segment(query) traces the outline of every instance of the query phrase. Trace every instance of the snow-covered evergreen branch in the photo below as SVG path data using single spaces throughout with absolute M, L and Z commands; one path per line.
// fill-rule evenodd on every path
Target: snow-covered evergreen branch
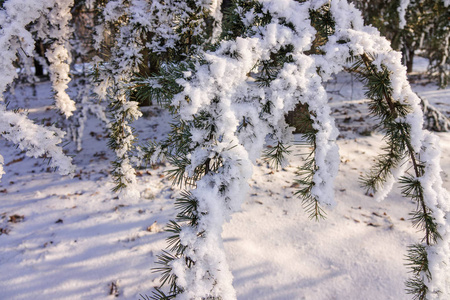
M 29 58 L 34 57 L 35 41 L 33 35 L 43 38 L 49 38 L 59 41 L 48 51 L 48 57 L 51 63 L 50 69 L 56 94 L 56 105 L 66 116 L 70 116 L 75 108 L 74 102 L 64 93 L 67 87 L 69 67 L 66 63 L 68 59 L 68 53 L 65 47 L 70 33 L 68 23 L 71 17 L 70 8 L 74 1 L 70 0 L 34 1 L 14 0 L 9 0 L 3 3 L 3 8 L 0 12 L 0 51 L 2 55 L 0 66 L 2 73 L 0 84 L 1 101 L 3 102 L 3 94 L 18 75 L 14 63 L 18 57 Z M 44 155 L 48 156 L 51 161 L 50 166 L 59 168 L 62 174 L 67 174 L 74 170 L 70 158 L 65 156 L 59 144 L 64 133 L 55 127 L 49 128 L 44 128 L 33 123 L 23 114 L 19 114 L 9 111 L 8 112 L 3 104 L 0 108 L 0 131 L 3 137 L 17 144 L 21 150 L 26 150 L 28 155 L 37 157 Z
M 116 159 L 113 163 L 113 177 L 116 184 L 114 191 L 121 191 L 120 197 L 140 197 L 136 187 L 137 182 L 134 168 L 130 160 L 136 138 L 130 123 L 137 119 L 142 115 L 138 107 L 138 103 L 131 99 L 129 84 L 135 72 L 137 72 L 142 55 L 143 44 L 142 37 L 146 32 L 138 24 L 134 23 L 130 12 L 137 1 L 109 1 L 103 11 L 103 19 L 109 27 L 110 32 L 116 39 L 112 49 L 110 58 L 98 66 L 98 80 L 99 84 L 95 90 L 101 98 L 107 97 L 109 104 L 109 110 L 111 122 L 109 127 L 110 131 L 110 137 L 109 146 L 116 152 Z M 102 41 L 97 41 L 98 45 Z M 101 36 L 105 35 L 102 31 Z M 145 7 L 141 9 L 146 11 Z
M 35 41 L 32 33 L 36 32 L 39 37 L 52 39 L 56 41 L 47 52 L 47 57 L 50 62 L 50 71 L 56 95 L 56 105 L 68 118 L 75 109 L 75 105 L 66 93 L 67 84 L 70 80 L 68 75 L 69 71 L 69 67 L 67 63 L 69 57 L 67 49 L 67 41 L 71 33 L 67 23 L 71 20 L 70 8 L 73 4 L 73 0 L 32 1 L 16 0 L 8 0 L 3 5 L 4 9 L 0 13 L 0 24 L 3 26 L 0 34 L 0 48 L 4 56 L 0 64 L 0 68 L 5 72 L 0 81 L 0 90 L 2 94 L 17 76 L 16 69 L 13 64 L 16 59 L 16 55 L 19 50 L 29 57 L 34 57 L 34 53 Z M 34 26 L 26 27 L 34 22 Z
M 26 29 L 26 26 L 40 18 L 45 6 L 39 2 L 35 2 L 20 0 L 9 0 L 3 4 L 3 8 L 0 12 L 0 22 L 1 26 L 0 35 L 0 51 L 2 54 L 2 58 L 0 61 L 0 68 L 2 71 L 2 75 L 0 79 L 0 91 L 2 95 L 17 76 L 16 68 L 13 63 L 17 60 L 17 53 L 20 49 L 27 56 L 33 57 L 34 44 L 35 42 L 31 32 Z
M 401 65 L 401 54 L 392 50 L 388 41 L 381 37 L 372 28 L 362 26 L 362 20 L 358 11 L 344 1 L 331 1 L 331 11 L 335 20 L 336 42 L 335 47 L 348 47 L 348 53 L 357 58 L 354 69 L 361 75 L 368 89 L 366 94 L 372 101 L 370 105 L 371 113 L 377 117 L 386 135 L 387 147 L 384 149 L 388 152 L 380 156 L 373 171 L 363 181 L 364 186 L 373 191 L 382 190 L 382 195 L 387 195 L 388 189 L 392 188 L 392 178 L 399 178 L 404 196 L 412 198 L 417 204 L 417 209 L 412 214 L 412 223 L 425 233 L 423 243 L 413 246 L 408 254 L 411 261 L 413 277 L 407 284 L 408 291 L 418 299 L 432 298 L 444 299 L 449 296 L 445 284 L 448 284 L 448 272 L 443 272 L 441 268 L 449 264 L 450 258 L 448 250 L 448 226 L 449 202 L 448 193 L 442 186 L 439 167 L 439 156 L 435 150 L 439 143 L 437 138 L 423 129 L 423 115 L 420 105 L 420 99 L 411 89 L 406 77 L 406 67 Z M 439 259 L 429 261 L 429 255 L 434 247 L 441 248 Z M 411 162 L 413 174 L 406 174 L 405 161 Z M 437 275 L 432 273 L 431 269 L 436 269 Z
M 182 299 L 210 298 L 235 299 L 235 293 L 231 285 L 231 276 L 226 263 L 221 236 L 222 226 L 241 205 L 245 198 L 253 162 L 261 156 L 268 134 L 281 143 L 289 140 L 290 134 L 283 116 L 300 101 L 310 106 L 312 122 L 317 134 L 315 140 L 317 146 L 314 156 L 317 166 L 311 179 L 315 183 L 311 192 L 320 203 L 328 205 L 333 203 L 333 179 L 337 172 L 338 157 L 335 142 L 337 131 L 329 114 L 326 94 L 321 84 L 321 78 L 317 75 L 314 59 L 304 53 L 313 41 L 315 30 L 308 22 L 310 5 L 289 1 L 281 5 L 271 1 L 261 3 L 254 2 L 250 9 L 256 9 L 257 18 L 243 22 L 245 38 L 239 37 L 222 42 L 214 52 L 206 52 L 192 64 L 193 68 L 178 72 L 179 76 L 175 81 L 182 90 L 173 96 L 171 103 L 184 125 L 177 127 L 173 135 L 181 135 L 177 141 L 183 141 L 177 153 L 184 152 L 183 159 L 175 164 L 187 178 L 197 178 L 189 196 L 178 200 L 180 213 L 170 229 L 175 235 L 169 239 L 171 254 L 166 253 L 159 258 L 164 282 L 168 282 L 171 287 L 167 298 L 176 296 Z M 164 89 L 164 79 L 167 85 L 167 78 L 161 78 L 156 89 Z M 163 299 L 164 292 L 158 290 L 154 295 L 155 299 Z M 283 62 L 274 58 L 289 57 Z M 242 13 L 237 6 L 236 14 Z
M 72 6 L 73 6 L 74 0 L 57 0 L 52 7 L 47 7 L 47 10 L 44 15 L 48 22 L 48 38 L 53 41 L 50 47 L 45 54 L 49 62 L 49 71 L 52 82 L 52 86 L 55 92 L 56 107 L 67 117 L 70 117 L 76 109 L 75 103 L 66 92 L 70 79 L 69 75 L 70 67 L 69 40 L 73 30 L 68 26 L 72 16 L 70 11 Z
M 168 229 L 174 234 L 169 238 L 170 250 L 160 257 L 162 282 L 170 285 L 169 295 L 158 289 L 154 294 L 154 299 L 177 298 L 183 299 L 202 298 L 235 299 L 220 237 L 222 225 L 241 204 L 247 180 L 251 174 L 241 166 L 247 166 L 261 155 L 268 134 L 278 145 L 271 156 L 282 162 L 283 143 L 289 139 L 289 132 L 284 120 L 284 114 L 293 109 L 299 101 L 310 110 L 305 118 L 312 125 L 312 130 L 304 136 L 314 149 L 301 172 L 302 177 L 300 195 L 313 216 L 320 216 L 323 212 L 319 205 L 330 205 L 334 204 L 333 181 L 337 172 L 339 160 L 336 143 L 337 131 L 333 123 L 322 82 L 345 68 L 349 60 L 356 58 L 363 71 L 362 75 L 370 80 L 368 96 L 374 99 L 372 111 L 388 129 L 392 142 L 401 132 L 404 140 L 402 149 L 392 148 L 395 159 L 382 173 L 380 185 L 392 173 L 401 178 L 405 170 L 394 171 L 408 156 L 417 169 L 416 178 L 424 178 L 425 171 L 420 166 L 439 164 L 436 160 L 425 163 L 418 158 L 427 134 L 422 129 L 423 117 L 418 98 L 409 87 L 399 53 L 392 51 L 388 42 L 373 28 L 364 26 L 360 13 L 344 0 L 304 2 L 267 0 L 263 1 L 236 1 L 234 11 L 227 18 L 222 41 L 215 50 L 202 53 L 199 59 L 179 65 L 176 78 L 164 76 L 153 78 L 153 95 L 165 95 L 173 111 L 178 114 L 180 121 L 162 150 L 177 158 L 171 161 L 177 166 L 174 177 L 178 183 L 184 178 L 195 187 L 176 202 L 180 212 Z M 436 179 L 432 189 L 428 187 L 412 198 L 417 199 L 419 210 L 425 205 L 425 214 L 446 214 L 441 204 L 432 206 L 425 197 L 433 190 L 441 192 L 437 199 L 445 203 L 443 188 L 437 188 L 441 179 Z M 445 224 L 433 225 L 434 215 L 423 225 L 429 245 L 442 245 L 438 241 L 448 233 L 442 232 Z M 377 81 L 389 82 L 388 87 L 376 89 Z M 448 257 L 441 257 L 438 263 L 441 267 L 446 264 Z M 379 164 L 386 168 L 386 161 Z M 434 288 L 442 293 L 445 289 Z
M 49 164 L 51 168 L 59 169 L 60 174 L 67 175 L 74 171 L 74 167 L 71 163 L 72 159 L 64 154 L 63 150 L 59 145 L 62 141 L 62 137 L 64 136 L 64 132 L 54 127 L 46 128 L 38 125 L 29 120 L 25 114 L 7 111 L 3 104 L 0 107 L 0 132 L 3 137 L 17 145 L 20 149 L 25 151 L 28 156 L 38 157 L 45 156 L 50 160 Z

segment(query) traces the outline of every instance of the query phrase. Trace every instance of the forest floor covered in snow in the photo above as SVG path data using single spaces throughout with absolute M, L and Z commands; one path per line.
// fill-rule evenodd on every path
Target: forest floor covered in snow
M 367 104 L 361 84 L 348 75 L 342 75 L 327 84 L 332 109 L 341 132 L 338 143 L 341 157 L 340 171 L 334 188 L 338 207 L 328 210 L 326 219 L 318 222 L 310 220 L 295 192 L 295 172 L 302 162 L 301 153 L 306 150 L 293 142 L 288 166 L 280 170 L 272 170 L 265 161 L 259 160 L 250 181 L 251 191 L 241 209 L 224 228 L 223 237 L 239 300 L 268 299 L 273 300 L 306 299 L 310 300 L 411 299 L 404 291 L 404 282 L 408 277 L 405 256 L 408 245 L 420 241 L 421 237 L 408 219 L 415 204 L 408 199 L 402 198 L 398 187 L 381 203 L 359 187 L 358 177 L 370 169 L 371 164 L 383 145 L 380 133 L 373 129 L 376 121 L 367 116 Z M 65 147 L 77 166 L 75 177 L 61 176 L 49 168 L 46 161 L 27 157 L 12 144 L 0 139 L 0 152 L 5 158 L 5 173 L 0 184 L 0 299 L 142 299 L 141 295 L 151 295 L 152 288 L 159 285 L 159 276 L 152 271 L 158 256 L 166 246 L 167 233 L 162 230 L 167 222 L 175 217 L 174 200 L 181 191 L 166 177 L 171 165 L 162 163 L 137 171 L 141 198 L 123 202 L 111 191 L 110 162 L 115 156 L 107 147 L 107 134 L 102 123 L 93 116 L 89 116 L 82 141 L 83 150 L 78 152 L 73 142 Z M 38 123 L 50 124 L 62 120 L 53 109 L 50 83 L 45 82 L 36 84 L 35 91 L 28 85 L 19 85 L 11 98 L 10 108 L 25 107 Z M 160 139 L 169 131 L 170 115 L 160 107 L 143 107 L 144 116 L 134 124 L 141 139 Z M 439 90 L 436 85 L 414 76 L 413 89 L 450 116 L 450 89 Z M 441 140 L 444 186 L 450 191 L 450 133 L 437 133 Z

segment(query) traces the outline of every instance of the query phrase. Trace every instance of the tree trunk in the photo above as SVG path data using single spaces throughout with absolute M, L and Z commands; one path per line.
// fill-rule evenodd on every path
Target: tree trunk
M 407 68 L 407 73 L 411 73 L 413 70 L 413 66 L 414 54 L 415 50 L 406 46 L 404 46 L 402 50 L 403 58 L 403 62 L 404 64 Z
M 35 76 L 40 77 L 44 77 L 44 68 L 42 64 L 36 59 L 34 59 L 35 75 Z M 41 57 L 45 58 L 45 50 L 42 41 L 36 41 L 35 47 L 37 54 Z

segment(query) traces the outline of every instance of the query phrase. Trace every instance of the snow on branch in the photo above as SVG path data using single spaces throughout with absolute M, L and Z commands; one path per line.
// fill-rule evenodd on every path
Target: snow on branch
M 441 150 L 439 144 L 439 139 L 434 133 L 426 132 L 424 136 L 423 146 L 420 155 L 422 161 L 427 162 L 425 167 L 424 174 L 418 179 L 423 187 L 424 198 L 426 206 L 430 208 L 432 212 L 433 219 L 438 228 L 440 239 L 433 244 L 428 246 L 427 250 L 428 254 L 428 267 L 429 271 L 432 275 L 431 279 L 425 281 L 425 285 L 428 287 L 429 293 L 428 292 L 429 299 L 446 299 L 450 294 L 450 275 L 449 271 L 450 259 L 450 194 L 443 186 L 443 182 L 441 176 L 442 170 L 440 164 Z
M 410 0 L 401 0 L 399 5 L 397 9 L 399 17 L 399 28 L 402 29 L 405 27 L 407 22 L 405 18 L 406 14 L 406 12 L 410 3 Z
M 0 155 L 0 182 L 2 177 L 5 173 L 3 168 L 4 160 L 4 159 L 2 155 Z
M 258 14 L 271 14 L 262 25 L 259 19 L 251 19 L 246 29 L 247 37 L 239 36 L 232 40 L 222 41 L 216 51 L 200 53 L 200 58 L 186 65 L 182 64 L 177 72 L 179 76 L 175 81 L 182 91 L 173 96 L 171 106 L 179 112 L 180 124 L 173 133 L 176 143 L 184 142 L 174 151 L 179 158 L 183 153 L 183 159 L 173 159 L 180 174 L 184 174 L 188 183 L 194 184 L 195 188 L 189 191 L 189 197 L 178 199 L 182 211 L 177 217 L 179 223 L 173 222 L 170 231 L 175 232 L 180 242 L 173 242 L 174 256 L 161 255 L 161 272 L 172 272 L 177 281 L 171 283 L 171 294 L 179 294 L 180 299 L 214 298 L 235 299 L 236 295 L 231 283 L 232 278 L 225 257 L 221 235 L 223 223 L 231 218 L 232 213 L 239 210 L 248 190 L 248 181 L 252 174 L 252 162 L 262 154 L 268 134 L 280 143 L 289 140 L 290 133 L 283 116 L 300 101 L 308 105 L 312 116 L 316 146 L 313 155 L 316 164 L 313 173 L 311 192 L 316 200 L 325 205 L 334 205 L 333 184 L 338 168 L 339 160 L 338 149 L 335 142 L 337 133 L 324 89 L 313 58 L 306 54 L 315 36 L 315 30 L 309 22 L 310 3 L 299 3 L 295 1 L 263 1 L 259 7 L 257 2 L 253 2 Z M 189 225 L 182 222 L 187 220 L 191 220 Z M 288 57 L 285 61 L 276 59 Z
M 409 264 L 411 268 L 412 278 L 406 282 L 407 292 L 421 299 L 447 299 L 449 295 L 449 267 L 450 263 L 449 238 L 450 197 L 448 192 L 443 187 L 443 182 L 441 177 L 439 141 L 438 137 L 423 129 L 423 114 L 419 98 L 411 89 L 406 77 L 406 67 L 401 64 L 401 54 L 391 49 L 388 41 L 372 28 L 363 26 L 359 12 L 345 1 L 337 0 L 331 2 L 331 11 L 335 20 L 335 42 L 329 46 L 329 50 L 349 47 L 348 51 L 356 62 L 353 69 L 359 73 L 368 88 L 366 95 L 371 99 L 370 109 L 372 114 L 376 116 L 383 128 L 387 145 L 384 149 L 386 153 L 379 156 L 373 169 L 368 176 L 363 178 L 363 185 L 375 191 L 379 189 L 385 197 L 393 185 L 393 179 L 398 178 L 401 185 L 403 195 L 410 198 L 417 203 L 417 208 L 412 213 L 412 221 L 425 235 L 422 242 L 411 246 L 408 252 Z M 410 167 L 404 167 L 407 161 Z
M 210 10 L 210 14 L 209 14 L 212 18 L 214 23 L 213 26 L 213 30 L 211 38 L 213 42 L 216 42 L 219 38 L 219 37 L 222 32 L 222 14 L 221 9 L 222 1 L 224 0 L 212 0 L 210 6 L 209 5 Z
M 0 62 L 0 68 L 2 72 L 0 79 L 0 101 L 4 101 L 3 94 L 18 75 L 14 64 L 18 56 L 34 57 L 35 42 L 34 33 L 40 38 L 49 38 L 54 39 L 58 42 L 52 46 L 48 56 L 51 63 L 50 69 L 56 93 L 56 105 L 66 116 L 70 116 L 75 108 L 74 102 L 68 97 L 65 91 L 67 87 L 69 67 L 66 63 L 68 55 L 65 45 L 70 34 L 68 23 L 71 17 L 70 8 L 73 4 L 73 0 L 33 1 L 17 0 L 8 0 L 3 4 L 3 8 L 0 12 L 0 51 L 2 55 Z M 50 167 L 59 168 L 60 174 L 70 174 L 74 169 L 71 159 L 65 155 L 60 146 L 64 132 L 54 127 L 46 128 L 35 124 L 28 119 L 26 115 L 7 111 L 5 106 L 1 103 L 0 110 L 0 132 L 4 138 L 18 145 L 19 148 L 26 151 L 27 155 L 37 157 L 45 155 L 50 161 Z M 3 168 L 0 172 L 3 175 Z
M 360 12 L 343 0 L 318 0 L 314 1 L 274 0 L 251 1 L 235 0 L 225 23 L 220 43 L 211 46 L 211 39 L 204 39 L 199 44 L 187 45 L 192 51 L 176 52 L 174 61 L 163 64 L 156 75 L 142 81 L 148 93 L 167 105 L 176 118 L 171 134 L 161 145 L 149 147 L 148 157 L 164 154 L 175 167 L 170 174 L 174 183 L 190 187 L 175 201 L 179 213 L 169 225 L 168 251 L 160 256 L 157 271 L 162 273 L 162 286 L 167 282 L 170 287 L 168 294 L 157 288 L 152 299 L 235 299 L 236 295 L 231 283 L 232 277 L 227 264 L 221 236 L 223 223 L 229 220 L 245 199 L 253 163 L 260 157 L 268 137 L 275 141 L 276 149 L 269 154 L 279 163 L 283 164 L 284 143 L 290 141 L 291 133 L 283 116 L 301 102 L 306 108 L 305 123 L 313 125 L 303 136 L 311 150 L 305 164 L 299 171 L 301 188 L 298 193 L 313 217 L 322 216 L 321 205 L 333 206 L 334 202 L 334 180 L 338 172 L 339 156 L 336 140 L 338 133 L 333 120 L 323 82 L 349 66 L 350 61 L 355 61 L 354 71 L 358 71 L 367 80 L 368 96 L 371 100 L 371 113 L 378 118 L 385 131 L 390 151 L 376 167 L 380 174 L 368 184 L 374 188 L 384 184 L 383 196 L 387 195 L 396 178 L 404 184 L 402 193 L 418 203 L 418 210 L 414 212 L 415 221 L 425 233 L 426 245 L 414 246 L 411 255 L 432 253 L 432 247 L 442 247 L 441 239 L 448 240 L 448 221 L 443 216 L 448 215 L 448 200 L 440 178 L 438 156 L 432 147 L 438 142 L 422 129 L 423 117 L 418 97 L 411 90 L 406 78 L 406 69 L 401 64 L 401 55 L 391 49 L 389 42 L 373 28 L 364 26 Z M 201 29 L 203 16 L 196 16 L 204 7 L 205 2 L 198 0 L 187 6 L 185 12 L 191 13 L 197 30 Z M 431 262 L 430 269 L 442 274 L 449 257 L 443 252 L 436 251 L 443 255 Z M 175 44 L 190 39 L 180 38 L 186 33 L 181 20 L 172 32 L 179 37 L 169 40 Z M 446 291 L 440 284 L 442 277 L 434 283 L 432 294 Z M 412 166 L 414 174 L 407 176 L 406 161 Z M 372 86 L 373 82 L 383 84 L 383 90 Z M 182 6 L 181 2 L 174 1 L 175 10 Z M 179 21 L 186 17 L 181 12 Z M 420 281 L 413 278 L 413 285 Z M 424 259 L 416 262 L 423 265 Z
M 52 126 L 48 129 L 33 123 L 26 115 L 9 111 L 7 111 L 4 105 L 0 105 L 0 130 L 1 134 L 5 139 L 10 141 L 17 145 L 22 150 L 26 151 L 27 156 L 39 157 L 44 156 L 50 160 L 49 164 L 51 168 L 59 169 L 59 174 L 66 175 L 72 173 L 75 169 L 72 163 L 72 159 L 64 154 L 62 147 L 57 145 L 62 142 L 64 132 Z
M 54 41 L 53 42 L 45 54 L 50 63 L 49 67 L 49 71 L 55 93 L 55 102 L 56 106 L 66 117 L 70 117 L 76 109 L 75 103 L 66 92 L 66 90 L 70 81 L 69 73 L 70 69 L 70 58 L 68 49 L 69 43 L 68 41 L 72 33 L 72 29 L 68 26 L 72 16 L 70 12 L 72 5 L 73 7 L 74 0 L 57 0 L 45 15 L 48 20 L 49 30 L 48 38 Z
M 25 27 L 39 18 L 44 8 L 42 2 L 40 1 L 9 0 L 3 4 L 4 9 L 0 11 L 0 23 L 1 27 L 0 32 L 0 51 L 2 54 L 2 58 L 0 61 L 0 68 L 2 71 L 2 76 L 0 76 L 0 93 L 4 93 L 7 88 L 14 80 L 17 76 L 16 68 L 13 63 L 16 61 L 19 49 L 23 51 L 24 54 L 31 57 L 33 56 L 34 44 L 35 42 L 31 33 Z
M 106 25 L 96 28 L 102 30 L 115 28 L 116 40 L 112 50 L 112 54 L 108 61 L 102 62 L 98 65 L 98 84 L 93 91 L 101 98 L 107 98 L 109 102 L 109 116 L 111 123 L 109 124 L 110 136 L 109 146 L 116 152 L 116 159 L 113 163 L 113 177 L 116 184 L 114 191 L 120 191 L 119 197 L 123 199 L 139 197 L 135 172 L 130 158 L 135 147 L 136 137 L 130 123 L 139 118 L 142 114 L 139 109 L 138 102 L 130 99 L 130 83 L 135 73 L 139 71 L 144 43 L 143 39 L 146 33 L 145 25 L 139 22 L 142 18 L 132 17 L 138 10 L 141 15 L 149 10 L 145 2 L 139 1 L 110 1 L 105 6 L 102 17 Z M 96 32 L 101 37 L 105 36 L 103 32 Z M 98 39 L 97 44 L 101 43 L 103 39 Z
M 75 104 L 69 97 L 65 91 L 67 84 L 70 80 L 68 75 L 69 71 L 69 66 L 67 63 L 69 59 L 69 55 L 66 47 L 67 41 L 71 33 L 67 23 L 71 20 L 70 8 L 73 4 L 73 0 L 32 1 L 18 0 L 8 0 L 3 4 L 4 9 L 0 11 L 0 22 L 1 26 L 0 35 L 0 51 L 2 54 L 2 59 L 0 63 L 0 68 L 3 72 L 0 82 L 0 92 L 4 93 L 6 89 L 14 80 L 17 76 L 16 67 L 13 65 L 17 58 L 17 54 L 19 50 L 29 57 L 34 57 L 34 49 L 35 41 L 32 34 L 36 32 L 37 36 L 41 38 L 49 38 L 55 41 L 47 52 L 47 57 L 51 64 L 49 67 L 54 89 L 56 93 L 56 105 L 62 113 L 69 117 L 75 109 Z M 43 24 L 43 19 L 47 20 L 48 24 Z M 27 27 L 35 21 L 35 26 Z
M 349 59 L 351 53 L 353 57 L 361 56 L 364 62 L 372 72 L 382 71 L 384 67 L 389 72 L 390 86 L 392 92 L 388 99 L 392 109 L 393 101 L 398 101 L 400 104 L 409 106 L 410 112 L 401 118 L 401 121 L 409 124 L 411 141 L 411 145 L 415 152 L 419 153 L 422 145 L 423 135 L 423 113 L 420 104 L 420 98 L 412 91 L 407 79 L 406 72 L 406 67 L 401 64 L 401 53 L 393 50 L 386 38 L 380 36 L 379 32 L 374 28 L 363 25 L 363 21 L 359 11 L 353 5 L 343 1 L 338 0 L 331 3 L 331 11 L 336 22 L 335 29 L 335 35 L 330 38 L 330 42 L 327 46 L 328 52 L 337 51 L 341 53 L 348 53 L 343 57 Z M 387 195 L 388 191 L 383 191 L 383 194 Z M 341 41 L 346 41 L 346 43 L 341 43 Z

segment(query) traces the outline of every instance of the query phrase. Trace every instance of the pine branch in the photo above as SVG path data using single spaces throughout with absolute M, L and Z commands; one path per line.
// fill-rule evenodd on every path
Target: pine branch
M 277 142 L 277 144 L 273 147 L 268 148 L 264 151 L 263 155 L 263 159 L 267 162 L 273 167 L 277 170 L 283 167 L 286 163 L 286 155 L 289 155 L 291 151 L 289 151 L 289 146 L 285 146 L 282 142 Z
M 412 278 L 405 282 L 407 288 L 406 290 L 408 294 L 412 294 L 414 300 L 426 300 L 427 298 L 428 288 L 425 283 L 425 276 L 427 281 L 429 281 L 432 279 L 431 274 L 428 268 L 428 258 L 427 254 L 426 247 L 420 244 L 416 244 L 409 247 L 407 257 L 408 262 L 407 266 L 409 266 L 412 274 Z
M 304 164 L 298 169 L 297 174 L 299 178 L 295 182 L 299 185 L 299 189 L 294 193 L 301 198 L 303 207 L 308 214 L 310 219 L 314 219 L 318 221 L 321 219 L 325 219 L 326 214 L 322 207 L 321 207 L 318 199 L 312 195 L 312 190 L 315 185 L 314 180 L 314 175 L 318 169 L 314 156 L 316 149 L 316 135 L 318 131 L 311 126 L 313 122 L 308 105 L 306 105 L 306 109 L 301 112 L 300 118 L 301 122 L 304 126 L 302 132 L 302 138 L 305 142 L 304 146 L 308 151 Z
M 413 299 L 426 300 L 428 288 L 425 282 L 424 273 L 427 277 L 427 281 L 431 280 L 431 274 L 428 268 L 428 258 L 427 247 L 435 244 L 442 238 L 438 230 L 438 226 L 433 216 L 433 211 L 426 205 L 424 191 L 420 178 L 424 176 L 425 170 L 425 164 L 420 160 L 411 143 L 411 130 L 410 125 L 397 119 L 405 117 L 411 109 L 407 105 L 396 102 L 392 97 L 392 90 L 390 86 L 390 72 L 383 65 L 380 70 L 375 67 L 372 62 L 374 58 L 364 53 L 353 67 L 362 78 L 369 90 L 366 94 L 371 98 L 370 110 L 380 121 L 387 145 L 384 149 L 385 153 L 377 158 L 374 168 L 369 174 L 361 178 L 361 182 L 366 189 L 375 191 L 385 183 L 392 170 L 397 168 L 402 161 L 408 157 L 415 175 L 405 175 L 400 177 L 399 182 L 401 186 L 402 195 L 412 199 L 416 204 L 416 210 L 410 214 L 413 225 L 425 233 L 422 241 L 425 245 L 418 244 L 410 247 L 407 257 L 409 266 L 413 274 L 411 279 L 406 282 L 407 292 L 413 294 Z

